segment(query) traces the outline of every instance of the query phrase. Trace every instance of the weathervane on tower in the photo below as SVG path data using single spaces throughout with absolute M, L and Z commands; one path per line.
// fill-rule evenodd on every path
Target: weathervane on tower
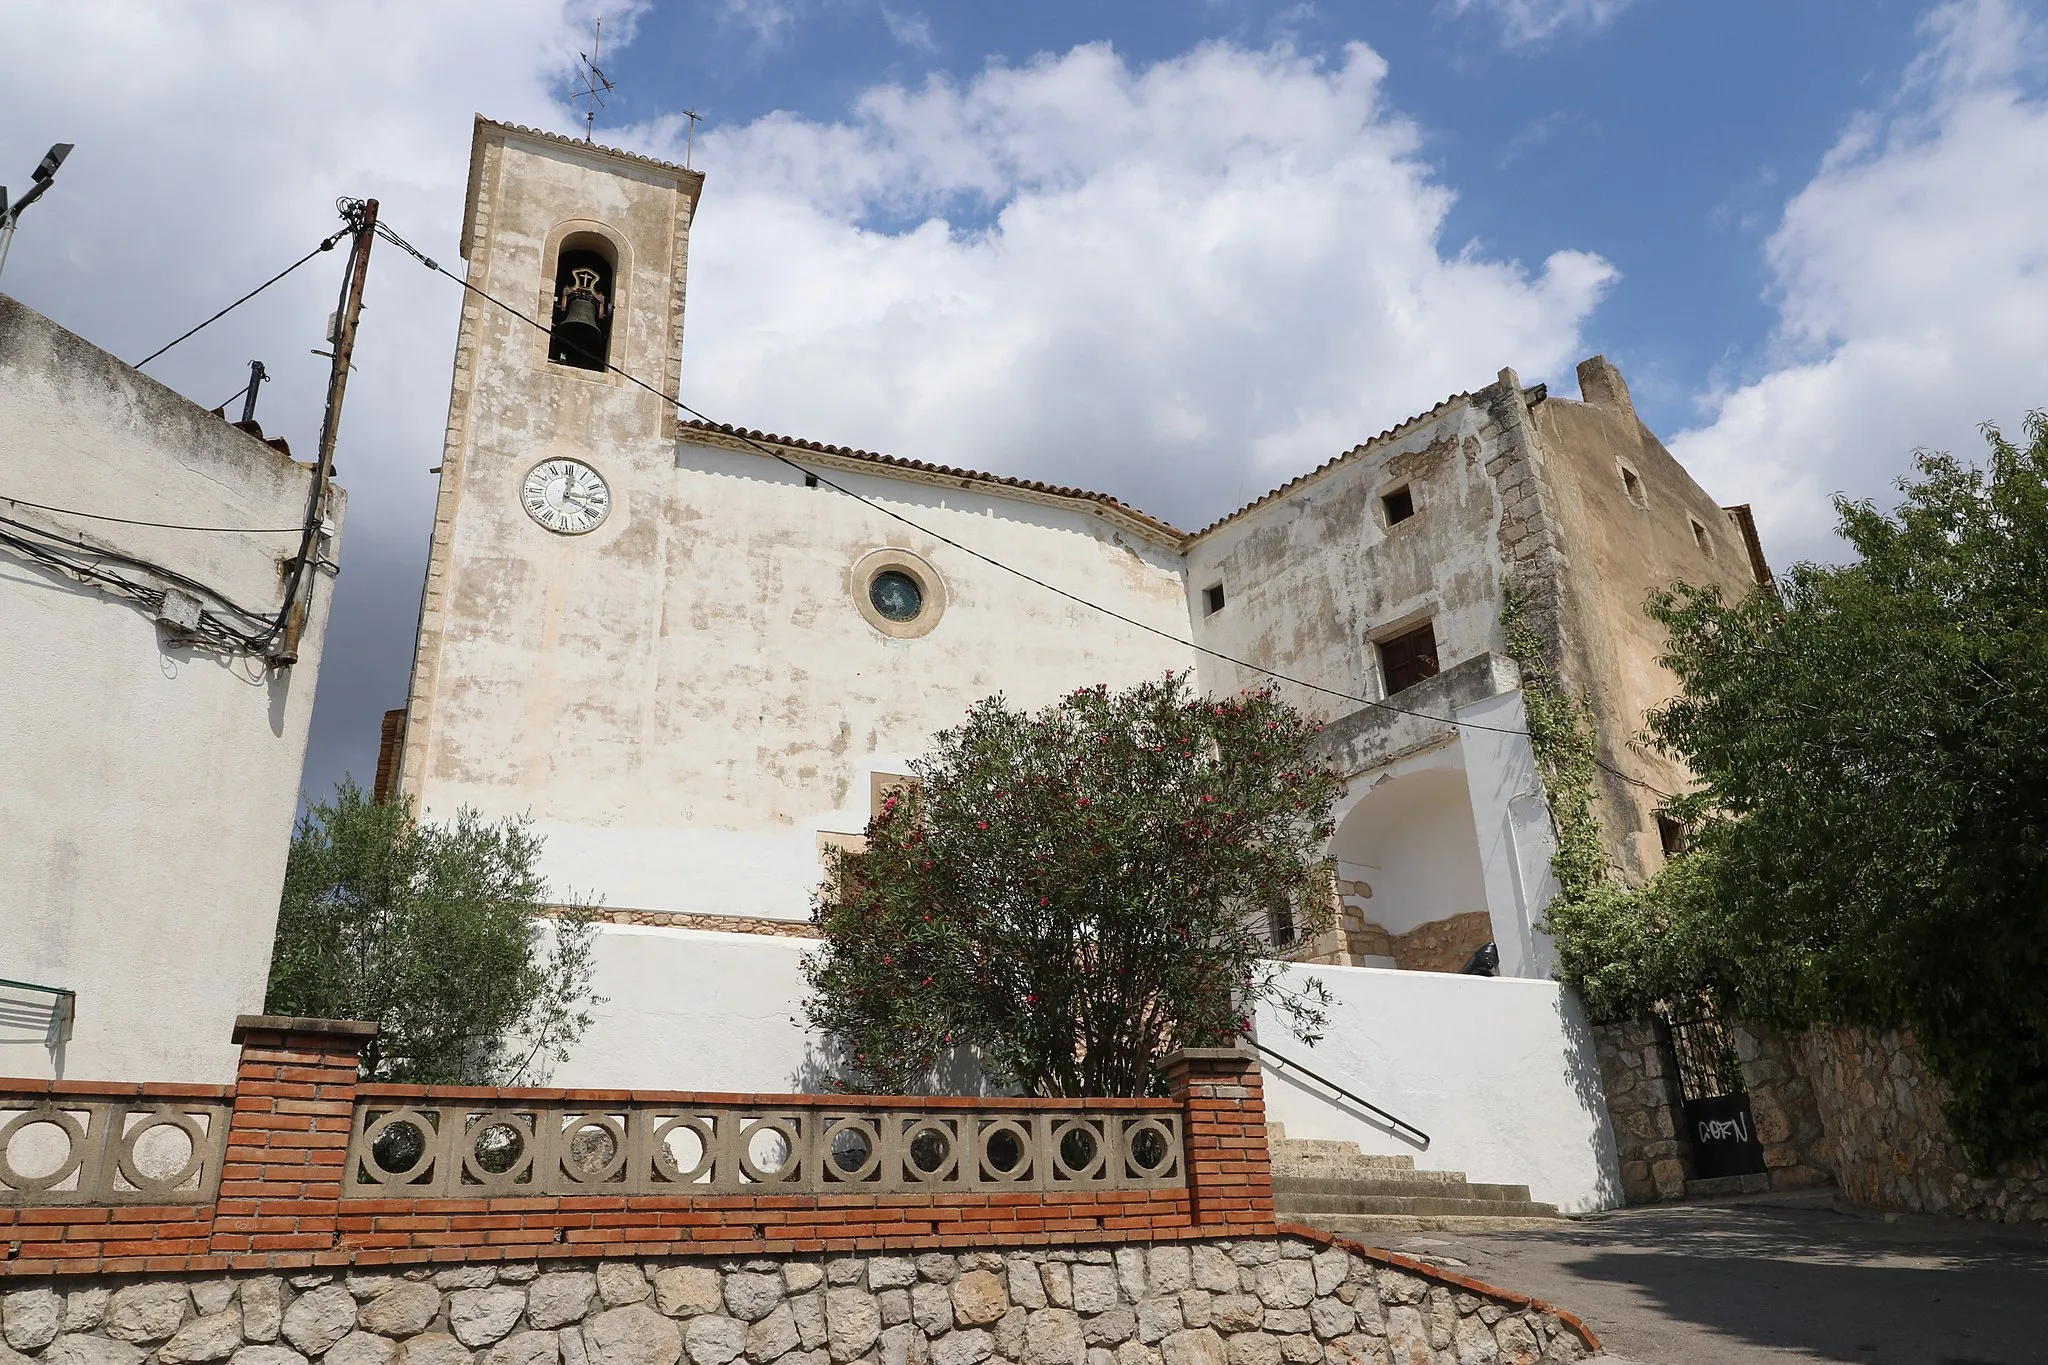
M 583 69 L 581 86 L 572 93 L 571 104 L 586 99 L 590 102 L 586 114 L 586 142 L 594 142 L 594 123 L 596 111 L 604 107 L 604 96 L 615 91 L 614 83 L 608 79 L 596 63 L 601 41 L 601 18 L 595 22 L 592 48 L 589 54 L 579 53 L 579 60 Z

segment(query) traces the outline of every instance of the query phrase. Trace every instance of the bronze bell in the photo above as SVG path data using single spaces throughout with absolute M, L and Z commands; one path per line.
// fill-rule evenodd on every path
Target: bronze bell
M 579 268 L 571 271 L 572 281 L 562 292 L 553 334 L 557 345 L 569 360 L 601 366 L 605 357 L 606 341 L 602 320 L 606 306 L 604 295 L 597 289 L 598 279 L 595 271 Z

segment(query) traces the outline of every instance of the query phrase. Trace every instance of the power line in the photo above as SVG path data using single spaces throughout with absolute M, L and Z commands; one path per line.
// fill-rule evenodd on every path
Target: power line
M 1198 653 L 1301 688 L 1384 711 L 1469 730 L 1526 737 L 1527 729 L 1487 725 L 1413 710 L 1294 677 L 1189 640 L 1085 598 L 959 542 L 842 485 L 734 428 L 725 433 L 822 485 L 966 555 L 1081 606 Z M 552 328 L 442 267 L 379 221 L 378 234 L 432 270 L 538 330 L 552 334 Z M 667 394 L 605 358 L 584 353 L 608 370 L 712 427 L 721 426 L 676 396 Z M 1669 800 L 1671 795 L 1594 757 L 1595 766 Z
M 0 501 L 41 511 L 98 521 L 151 528 L 190 531 L 250 534 L 297 534 L 303 529 L 298 526 L 265 528 L 253 527 L 189 525 L 126 518 L 42 504 L 0 493 Z
M 321 241 L 318 246 L 275 275 L 202 322 L 135 363 L 134 368 L 140 368 L 197 333 L 281 280 L 322 252 L 331 250 L 343 234 L 336 234 Z

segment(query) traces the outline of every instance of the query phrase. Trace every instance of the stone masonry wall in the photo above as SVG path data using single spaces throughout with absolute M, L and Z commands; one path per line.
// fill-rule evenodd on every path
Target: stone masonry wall
M 1819 1188 L 1835 1183 L 1833 1167 L 1825 1148 L 1826 1131 L 1817 1106 L 1813 1088 L 1794 1041 L 1772 1030 L 1740 1022 L 1730 1026 L 1773 1192 Z
M 1838 1028 L 1809 1030 L 1797 1040 L 1798 1054 L 1825 1128 L 1824 1155 L 1845 1195 L 1857 1201 L 1909 1211 L 1953 1214 L 2009 1222 L 2048 1223 L 2048 1161 L 2012 1161 L 1990 1176 L 1975 1175 L 1941 1111 L 1947 1088 L 1927 1071 L 1917 1042 L 1908 1031 Z
M 1678 1100 L 1675 1079 L 1662 1037 L 1653 1022 L 1637 1020 L 1595 1026 L 1592 1031 L 1627 1202 L 1637 1204 L 1684 1197 L 1687 1149 L 1676 1122 Z
M 0 1300 L 0 1365 L 599 1365 L 1249 1365 L 1520 1365 L 1581 1360 L 1596 1343 L 1574 1320 L 1512 1295 L 1481 1293 L 1379 1253 L 1285 1236 L 1167 1246 L 847 1257 L 478 1265 L 377 1274 L 343 1270 L 283 1275 L 104 1277 L 12 1284 Z

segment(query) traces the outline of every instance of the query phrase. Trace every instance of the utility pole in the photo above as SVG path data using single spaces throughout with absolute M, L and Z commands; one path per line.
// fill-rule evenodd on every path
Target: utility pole
M 32 174 L 32 188 L 16 203 L 9 205 L 5 187 L 0 185 L 0 270 L 4 270 L 5 262 L 19 215 L 46 191 L 58 169 L 73 149 L 74 144 L 60 143 L 52 146 Z
M 315 462 L 315 479 L 307 527 L 288 587 L 290 614 L 279 652 L 271 660 L 276 667 L 295 663 L 311 594 L 311 570 L 326 512 L 326 489 L 333 476 L 333 458 L 367 276 L 367 269 L 377 223 L 378 200 L 344 203 L 343 210 L 355 228 L 351 271 L 344 304 L 333 339 L 332 366 L 325 411 Z

